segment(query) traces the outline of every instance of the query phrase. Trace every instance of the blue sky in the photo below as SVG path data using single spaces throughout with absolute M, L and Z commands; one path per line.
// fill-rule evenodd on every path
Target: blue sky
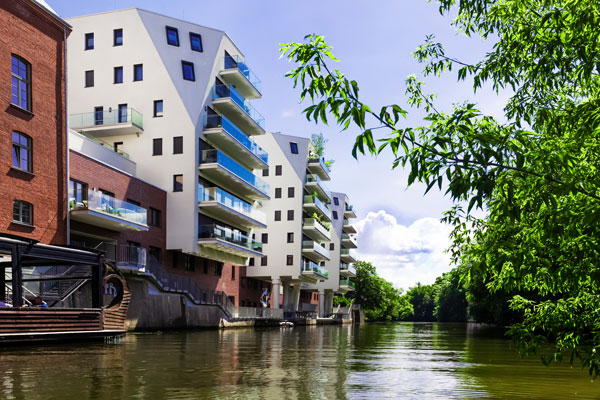
M 359 82 L 362 100 L 376 109 L 385 104 L 395 103 L 405 107 L 405 79 L 409 74 L 418 73 L 423 69 L 409 54 L 424 41 L 426 34 L 434 34 L 446 47 L 447 53 L 469 62 L 479 59 L 489 44 L 463 38 L 451 26 L 451 17 L 439 15 L 437 4 L 419 0 L 406 1 L 382 0 L 371 2 L 352 0 L 305 0 L 301 2 L 266 0 L 197 0 L 193 1 L 177 0 L 163 1 L 107 0 L 100 2 L 68 0 L 46 0 L 62 18 L 123 8 L 138 7 L 225 31 L 244 53 L 248 66 L 261 78 L 263 98 L 255 101 L 254 105 L 265 117 L 267 130 L 308 137 L 313 133 L 322 132 L 327 139 L 326 157 L 335 160 L 329 186 L 331 190 L 346 192 L 358 211 L 359 256 L 377 265 L 379 273 L 398 287 L 406 288 L 418 282 L 431 283 L 440 274 L 450 269 L 447 256 L 442 252 L 447 246 L 447 229 L 438 222 L 442 212 L 452 205 L 441 193 L 433 191 L 423 198 L 424 186 L 416 185 L 406 190 L 406 172 L 399 169 L 391 171 L 392 157 L 386 154 L 376 158 L 364 156 L 355 161 L 350 154 L 357 130 L 342 132 L 335 126 L 317 125 L 307 122 L 301 111 L 306 105 L 299 104 L 299 92 L 284 75 L 293 65 L 279 58 L 278 49 L 280 42 L 300 41 L 307 33 L 323 34 L 340 61 L 335 67 Z M 458 83 L 454 74 L 439 79 L 427 79 L 426 90 L 437 93 L 440 108 L 448 110 L 452 103 L 475 98 L 468 83 Z M 503 98 L 490 94 L 476 98 L 487 109 L 500 116 Z M 411 111 L 407 123 L 417 124 L 420 113 Z M 374 242 L 374 236 L 382 239 Z

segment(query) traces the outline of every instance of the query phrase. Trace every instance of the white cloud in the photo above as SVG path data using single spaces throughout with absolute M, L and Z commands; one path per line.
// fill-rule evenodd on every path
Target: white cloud
M 420 218 L 408 226 L 400 225 L 394 216 L 382 210 L 376 213 L 371 212 L 363 219 L 356 223 L 358 246 L 357 253 L 358 259 L 371 262 L 377 267 L 378 274 L 387 280 L 393 283 L 395 287 L 406 289 L 418 282 L 425 284 L 432 284 L 437 277 L 451 269 L 450 258 L 445 252 L 449 245 L 449 234 L 452 228 L 433 218 Z

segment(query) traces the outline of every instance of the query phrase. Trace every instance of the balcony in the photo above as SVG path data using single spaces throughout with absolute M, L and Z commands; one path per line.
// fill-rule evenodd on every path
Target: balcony
M 269 199 L 269 185 L 260 179 L 247 169 L 220 151 L 211 149 L 202 151 L 199 172 L 202 176 L 221 186 L 226 188 L 235 193 L 253 200 L 262 199 Z
M 219 73 L 219 77 L 224 83 L 234 85 L 241 95 L 248 99 L 255 99 L 261 97 L 261 83 L 257 76 L 251 71 L 239 56 L 233 56 L 227 55 L 221 59 L 223 68 Z
M 200 225 L 198 228 L 198 244 L 201 246 L 227 253 L 230 253 L 242 257 L 262 257 L 262 243 L 253 240 L 239 231 L 213 224 L 214 225 Z
M 321 280 L 328 279 L 328 273 L 327 269 L 323 268 L 318 264 L 308 259 L 304 258 L 302 260 L 301 272 L 301 276 L 304 281 L 311 283 L 315 283 Z
M 235 226 L 247 229 L 258 228 L 266 228 L 266 218 L 265 214 L 258 210 L 250 204 L 217 187 L 206 187 L 198 186 L 198 204 L 200 212 L 211 217 L 229 224 Z
M 303 206 L 309 215 L 312 215 L 312 213 L 316 213 L 322 217 L 326 222 L 330 222 L 332 215 L 330 207 L 324 203 L 316 197 L 309 195 L 304 196 L 304 201 Z
M 216 114 L 205 115 L 204 129 L 203 133 L 207 142 L 215 147 L 223 150 L 230 154 L 234 155 L 235 159 L 250 169 L 263 169 L 268 168 L 268 154 L 233 123 L 224 116 Z
M 87 199 L 81 202 L 77 202 L 73 193 L 69 192 L 69 206 L 71 219 L 77 221 L 103 228 L 115 231 L 123 231 L 127 230 L 140 231 L 148 231 L 147 220 L 147 211 L 146 209 L 113 197 L 104 193 L 92 190 L 88 190 L 87 195 Z
M 331 200 L 330 192 L 322 180 L 318 175 L 314 174 L 307 174 L 305 186 L 307 191 L 311 194 L 316 193 L 320 198 L 320 199 L 325 201 L 326 199 Z
M 231 85 L 225 85 L 217 83 L 213 88 L 213 100 L 212 107 L 220 113 L 225 115 L 238 127 L 249 136 L 256 135 L 261 135 L 265 134 L 265 121 L 263 116 L 255 110 L 241 94 Z
M 355 282 L 351 281 L 348 279 L 340 279 L 339 286 L 339 292 L 342 293 L 347 293 L 347 292 L 355 290 Z
M 353 225 L 350 224 L 349 220 L 345 218 L 343 222 L 343 226 L 342 229 L 344 233 L 353 234 L 357 233 L 357 232 Z
M 331 240 L 331 236 L 330 232 L 331 226 L 328 227 L 321 223 L 318 219 L 314 218 L 304 218 L 303 231 L 305 235 L 318 242 L 326 242 Z
M 341 238 L 341 242 L 342 246 L 349 249 L 352 248 L 357 248 L 357 245 L 356 238 L 347 233 L 343 233 Z
M 325 261 L 330 261 L 330 252 L 325 248 L 318 243 L 312 240 L 304 240 L 302 243 L 302 255 L 316 262 Z
M 340 275 L 346 277 L 355 277 L 356 275 L 356 270 L 354 266 L 353 265 L 342 262 L 340 262 Z
M 357 218 L 357 216 L 355 212 L 354 207 L 351 205 L 346 204 L 345 207 L 344 213 L 344 217 L 347 219 L 353 218 Z
M 118 108 L 104 112 L 94 112 L 75 114 L 69 115 L 69 127 L 81 133 L 101 137 L 118 136 L 143 133 L 143 115 L 131 107 L 124 110 L 118 110 Z
M 327 166 L 323 157 L 318 158 L 310 158 L 308 161 L 308 170 L 312 173 L 318 175 L 321 179 L 326 180 L 330 180 L 329 172 L 329 168 Z
M 340 248 L 340 258 L 342 262 L 349 263 L 355 263 L 356 259 L 354 251 L 350 249 L 346 249 L 342 248 L 341 250 Z

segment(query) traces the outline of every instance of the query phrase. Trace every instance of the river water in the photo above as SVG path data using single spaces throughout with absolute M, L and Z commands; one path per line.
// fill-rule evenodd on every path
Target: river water
M 600 380 L 592 383 L 586 371 L 562 365 L 546 367 L 535 357 L 521 359 L 499 332 L 469 324 L 394 323 L 357 326 L 315 326 L 286 329 L 240 330 L 130 334 L 119 342 L 4 348 L 0 350 L 0 399 L 204 399 L 347 399 L 431 399 L 466 398 L 549 399 L 600 399 Z

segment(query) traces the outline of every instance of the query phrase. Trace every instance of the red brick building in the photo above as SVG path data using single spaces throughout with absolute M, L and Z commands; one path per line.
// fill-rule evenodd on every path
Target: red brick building
M 35 239 L 45 243 L 65 243 L 67 239 L 66 216 L 67 211 L 66 202 L 67 182 L 65 110 L 65 70 L 64 66 L 66 46 L 65 41 L 70 32 L 70 26 L 50 10 L 32 0 L 0 1 L 0 58 L 2 66 L 0 70 L 0 98 L 3 104 L 0 114 L 0 150 L 2 155 L 0 159 L 0 232 L 15 234 Z

